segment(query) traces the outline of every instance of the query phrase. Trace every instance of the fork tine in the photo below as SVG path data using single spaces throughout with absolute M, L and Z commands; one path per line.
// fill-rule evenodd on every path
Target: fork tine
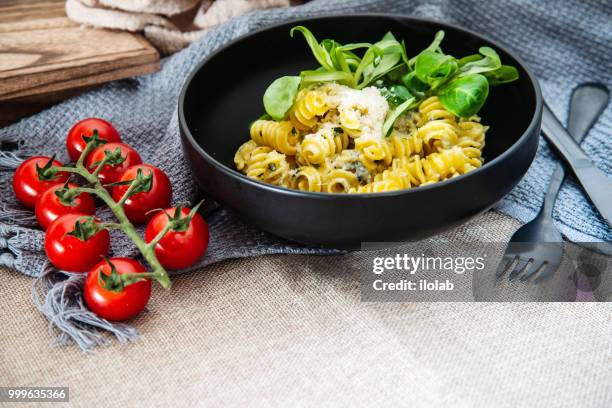
M 539 283 L 549 278 L 557 271 L 560 266 L 559 264 L 550 264 L 543 270 L 542 270 L 535 280 L 534 283 L 538 284 Z
M 544 261 L 540 263 L 538 264 L 540 265 L 535 266 L 535 262 L 534 262 L 530 271 L 524 274 L 520 277 L 520 281 L 525 281 L 529 279 L 536 274 L 544 267 L 548 265 L 548 261 Z
M 505 254 L 503 257 L 500 261 L 497 268 L 496 277 L 500 277 L 506 273 L 514 263 L 515 261 L 518 257 L 517 255 L 513 256 Z
M 512 280 L 525 271 L 525 270 L 529 264 L 532 260 L 531 258 L 529 259 L 520 258 L 518 263 L 512 272 L 508 275 L 508 280 Z

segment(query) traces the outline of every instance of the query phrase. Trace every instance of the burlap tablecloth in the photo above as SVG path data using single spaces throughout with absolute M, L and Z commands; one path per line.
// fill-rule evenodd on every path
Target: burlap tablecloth
M 4 284 L 0 286 L 0 386 L 70 386 L 70 404 L 90 407 L 97 402 L 106 407 L 123 406 L 327 406 L 331 405 L 352 406 L 555 407 L 612 407 L 612 309 L 609 303 L 361 303 L 357 271 L 348 269 L 348 257 L 270 256 L 223 262 L 190 274 L 176 277 L 171 291 L 155 290 L 148 312 L 133 322 L 143 335 L 139 342 L 97 348 L 93 354 L 86 354 L 75 347 L 53 347 L 46 332 L 48 321 L 37 312 L 30 300 L 31 277 L 3 269 Z M 450 239 L 507 241 L 519 224 L 516 220 L 491 211 L 466 226 L 447 234 Z

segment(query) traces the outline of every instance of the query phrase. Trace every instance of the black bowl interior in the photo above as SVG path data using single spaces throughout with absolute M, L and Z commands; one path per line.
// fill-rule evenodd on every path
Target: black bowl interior
M 280 75 L 297 75 L 301 70 L 315 68 L 317 64 L 300 33 L 291 39 L 288 31 L 297 23 L 289 23 L 264 30 L 255 36 L 249 36 L 222 49 L 196 72 L 185 92 L 183 109 L 187 126 L 198 144 L 217 161 L 233 169 L 233 157 L 239 145 L 249 139 L 248 125 L 264 113 L 262 97 L 268 85 Z M 504 152 L 518 140 L 528 128 L 536 109 L 536 91 L 527 74 L 518 62 L 497 45 L 490 43 L 476 35 L 438 23 L 405 17 L 361 15 L 319 18 L 300 22 L 309 28 L 319 39 L 332 38 L 342 43 L 378 41 L 387 31 L 391 31 L 398 39 L 405 39 L 409 56 L 416 54 L 430 43 L 438 30 L 445 29 L 446 35 L 441 47 L 445 52 L 459 57 L 479 52 L 478 48 L 485 45 L 493 46 L 499 53 L 503 63 L 514 65 L 519 69 L 520 78 L 517 82 L 492 88 L 488 99 L 480 114 L 483 123 L 490 126 L 484 152 L 485 160 L 490 161 Z

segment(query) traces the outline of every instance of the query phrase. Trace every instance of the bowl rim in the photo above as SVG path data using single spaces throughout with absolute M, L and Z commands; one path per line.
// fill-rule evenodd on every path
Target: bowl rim
M 471 177 L 475 177 L 506 158 L 521 146 L 525 144 L 538 125 L 542 114 L 543 106 L 543 100 L 539 82 L 526 63 L 515 53 L 500 43 L 472 30 L 453 24 L 433 19 L 419 17 L 407 14 L 366 12 L 360 13 L 336 14 L 323 14 L 302 18 L 292 19 L 266 26 L 242 35 L 221 46 L 206 57 L 195 66 L 186 78 L 179 95 L 178 106 L 178 112 L 179 126 L 191 146 L 211 164 L 226 175 L 261 189 L 276 193 L 310 198 L 325 199 L 371 199 L 409 194 L 415 194 L 429 190 L 443 188 Z M 467 173 L 445 180 L 423 186 L 386 192 L 343 194 L 338 194 L 323 192 L 312 192 L 287 188 L 266 183 L 250 178 L 236 170 L 220 162 L 205 151 L 195 139 L 187 125 L 184 112 L 185 98 L 194 78 L 205 64 L 227 49 L 247 38 L 288 25 L 324 19 L 354 18 L 369 17 L 418 21 L 462 31 L 501 50 L 512 57 L 526 73 L 535 93 L 535 111 L 528 126 L 519 138 L 507 149 L 493 160 L 485 162 L 482 166 Z

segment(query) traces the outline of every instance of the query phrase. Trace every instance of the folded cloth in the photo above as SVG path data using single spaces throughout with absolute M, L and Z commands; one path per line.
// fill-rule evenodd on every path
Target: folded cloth
M 316 0 L 302 6 L 249 13 L 218 26 L 186 49 L 164 60 L 161 72 L 143 77 L 115 82 L 96 90 L 64 102 L 30 118 L 0 130 L 0 143 L 18 147 L 13 153 L 3 152 L 0 158 L 0 184 L 4 193 L 0 198 L 0 247 L 4 252 L 0 257 L 0 263 L 39 278 L 35 293 L 38 306 L 60 330 L 63 339 L 72 339 L 86 349 L 102 342 L 98 329 L 108 329 L 120 339 L 134 338 L 134 330 L 98 319 L 83 307 L 79 291 L 82 277 L 71 275 L 68 280 L 48 264 L 43 251 L 43 233 L 37 228 L 31 213 L 20 207 L 10 192 L 12 171 L 24 156 L 58 153 L 58 159 L 67 161 L 64 140 L 71 125 L 84 117 L 100 116 L 116 124 L 124 140 L 138 149 L 146 162 L 154 163 L 166 171 L 173 182 L 175 202 L 194 202 L 201 196 L 181 153 L 176 108 L 179 91 L 186 77 L 199 61 L 229 41 L 249 32 L 278 22 L 321 14 L 376 11 L 410 14 L 451 22 L 488 35 L 510 46 L 530 64 L 539 79 L 548 103 L 560 118 L 565 119 L 571 90 L 581 82 L 596 81 L 612 84 L 612 28 L 609 23 L 609 8 L 603 2 L 558 3 L 552 9 L 548 3 L 521 1 L 478 2 L 447 0 L 430 1 L 408 0 Z M 194 269 L 226 258 L 276 253 L 330 254 L 334 251 L 302 246 L 278 239 L 244 224 L 228 211 L 209 204 L 206 215 L 211 234 L 211 245 L 204 259 Z M 612 240 L 612 230 L 601 219 L 575 183 L 571 179 L 563 188 L 556 204 L 555 220 L 568 239 L 582 241 Z M 540 206 L 556 160 L 543 139 L 534 163 L 523 180 L 496 208 L 523 221 L 532 218 Z M 582 145 L 604 172 L 612 174 L 611 152 L 612 107 L 609 105 Z M 136 256 L 133 244 L 118 233 L 113 232 L 113 255 Z M 100 217 L 109 217 L 108 213 L 101 212 Z
M 211 28 L 216 26 L 231 18 L 239 16 L 253 10 L 289 6 L 292 2 L 288 0 L 66 0 L 66 12 L 69 18 L 79 23 L 92 26 L 131 31 L 142 31 L 147 39 L 164 55 L 174 53 L 199 38 Z M 301 2 L 294 0 L 293 5 Z

